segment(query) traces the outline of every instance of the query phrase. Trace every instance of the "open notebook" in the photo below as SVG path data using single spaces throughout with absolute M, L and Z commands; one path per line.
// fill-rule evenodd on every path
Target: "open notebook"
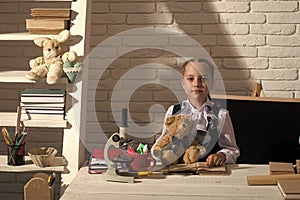
M 219 174 L 228 175 L 229 173 L 226 165 L 215 167 L 208 167 L 206 164 L 206 162 L 195 162 L 197 163 L 187 164 L 176 164 L 168 166 L 165 170 L 164 168 L 164 173 L 185 173 L 202 174 L 221 175 Z

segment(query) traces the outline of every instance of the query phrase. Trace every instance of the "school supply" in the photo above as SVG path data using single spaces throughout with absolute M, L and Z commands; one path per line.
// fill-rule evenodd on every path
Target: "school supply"
M 130 141 L 134 141 L 131 139 L 127 139 L 123 137 L 121 137 L 119 133 L 114 133 L 114 134 L 110 136 L 110 137 L 106 143 L 104 150 L 104 157 L 108 168 L 107 169 L 103 176 L 106 181 L 121 182 L 130 183 L 134 183 L 134 180 L 137 175 L 136 173 L 132 173 L 120 170 L 119 166 L 123 167 L 122 166 L 133 161 L 133 158 L 128 157 L 122 153 L 122 149 L 126 150 L 129 145 Z M 112 157 L 110 156 L 110 152 L 109 150 L 113 148 L 120 152 L 118 156 L 114 156 Z
M 277 185 L 280 191 L 285 199 L 300 199 L 300 180 L 278 180 L 277 183 Z
M 90 157 L 88 164 L 88 172 L 91 174 L 97 174 L 105 172 L 107 169 L 108 168 L 104 157 L 104 149 L 94 149 Z M 116 149 L 112 149 L 110 150 L 109 151 L 109 156 L 111 157 L 115 157 L 119 155 L 120 153 L 120 151 Z
M 95 149 L 90 157 L 88 165 L 88 172 L 91 174 L 97 174 L 105 172 L 107 170 L 107 166 L 103 155 L 103 150 L 101 149 Z
M 56 173 L 54 171 L 52 174 L 48 176 L 48 185 L 51 186 L 52 186 L 54 182 L 56 177 Z
M 26 89 L 21 92 L 21 102 L 29 103 L 43 103 L 41 102 L 48 103 L 61 103 L 65 101 L 65 90 L 55 89 Z
M 12 138 L 5 127 L 3 127 L 2 130 L 2 134 L 4 138 L 5 142 L 7 146 L 7 164 L 10 165 L 24 165 L 25 163 L 25 140 L 28 134 L 27 129 L 24 128 L 23 131 L 18 130 L 15 134 L 13 140 Z
M 293 174 L 295 173 L 293 165 L 293 163 L 277 162 L 269 162 L 270 175 L 271 174 Z
M 247 176 L 247 181 L 248 185 L 276 185 L 278 180 L 300 180 L 300 174 L 282 174 L 278 175 L 261 175 L 251 176 Z
M 295 169 L 293 165 L 292 164 L 293 168 L 293 173 L 289 173 L 292 171 L 290 168 L 290 163 L 275 163 L 275 165 L 271 162 L 269 163 L 270 173 L 269 175 L 263 175 L 247 176 L 247 184 L 250 185 L 277 185 L 277 181 L 282 180 L 300 180 L 300 174 L 294 172 L 298 170 L 295 170 L 296 167 L 297 169 L 297 162 L 296 160 L 296 164 Z M 274 171 L 275 168 L 278 171 L 280 168 L 281 172 L 276 174 L 273 174 L 272 170 Z M 277 164 L 277 168 L 276 166 Z M 288 171 L 287 169 L 288 167 Z
M 197 163 L 185 164 L 174 164 L 169 166 L 164 169 L 162 169 L 163 173 L 167 174 L 182 173 L 188 173 L 202 175 L 228 175 L 229 173 L 229 172 L 226 165 L 219 166 L 213 167 L 208 167 L 206 163 L 207 162 L 195 162 Z
M 26 89 L 21 92 L 21 100 L 20 104 L 21 108 L 21 119 L 24 120 L 64 120 L 65 116 L 65 101 L 66 91 L 61 89 Z

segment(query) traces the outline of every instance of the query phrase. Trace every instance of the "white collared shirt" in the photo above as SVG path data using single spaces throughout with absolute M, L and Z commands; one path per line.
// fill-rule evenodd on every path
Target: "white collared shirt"
M 217 130 L 219 131 L 220 135 L 218 143 L 221 148 L 220 152 L 224 153 L 226 157 L 225 163 L 228 164 L 236 163 L 236 159 L 239 157 L 240 153 L 239 149 L 236 143 L 234 132 L 230 116 L 229 115 L 229 111 L 221 107 L 218 117 L 218 121 Z M 192 114 L 192 117 L 196 118 L 196 122 L 197 122 L 196 126 L 197 130 L 206 130 L 207 125 L 208 123 L 207 116 L 210 115 L 205 108 L 207 105 L 211 107 L 214 103 L 207 99 L 207 101 L 198 109 L 192 106 L 188 99 L 181 102 L 181 109 L 180 114 Z M 168 109 L 165 116 L 165 121 L 167 117 L 172 116 L 174 105 L 171 105 Z M 162 134 L 158 139 L 158 140 L 167 133 L 167 129 L 165 125 L 163 125 L 163 129 Z

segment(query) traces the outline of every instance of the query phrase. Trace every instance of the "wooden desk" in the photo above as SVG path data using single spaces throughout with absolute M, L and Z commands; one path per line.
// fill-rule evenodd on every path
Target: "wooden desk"
M 269 171 L 268 165 L 259 165 L 240 164 L 238 165 L 230 165 L 231 175 L 190 175 L 186 176 L 182 175 L 170 175 L 158 178 L 154 176 L 140 179 L 136 179 L 136 183 L 126 183 L 108 182 L 104 180 L 102 174 L 88 174 L 87 167 L 81 168 L 79 172 L 73 180 L 62 196 L 60 200 L 79 200 L 86 199 L 91 200 L 95 199 L 116 200 L 135 200 L 139 199 L 144 200 L 161 200 L 178 200 L 187 199 L 191 200 L 208 199 L 228 199 L 232 200 L 251 199 L 270 199 L 275 200 L 283 198 L 277 186 L 248 186 L 246 178 L 247 175 L 266 175 Z

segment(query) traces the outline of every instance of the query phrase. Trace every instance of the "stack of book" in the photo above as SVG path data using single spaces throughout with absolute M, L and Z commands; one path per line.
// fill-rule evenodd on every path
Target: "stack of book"
M 88 164 L 88 172 L 91 174 L 99 174 L 104 172 L 108 169 L 104 156 L 104 149 L 94 149 L 90 157 Z M 120 155 L 120 150 L 111 148 L 110 150 L 109 148 L 108 155 L 110 159 L 111 159 Z M 117 168 L 119 169 L 122 167 L 118 162 L 117 164 Z
M 65 112 L 65 90 L 55 89 L 27 89 L 21 92 L 21 100 L 20 104 L 21 110 L 21 120 L 64 120 Z
M 71 10 L 67 8 L 32 8 L 31 10 L 31 14 L 33 17 L 33 19 L 26 19 L 26 28 L 29 32 L 31 34 L 57 34 L 63 30 L 69 28 Z
M 90 157 L 88 165 L 88 172 L 91 174 L 97 174 L 105 172 L 107 169 L 108 168 L 104 158 L 104 150 L 102 149 L 95 149 L 94 151 L 93 149 L 92 155 Z

